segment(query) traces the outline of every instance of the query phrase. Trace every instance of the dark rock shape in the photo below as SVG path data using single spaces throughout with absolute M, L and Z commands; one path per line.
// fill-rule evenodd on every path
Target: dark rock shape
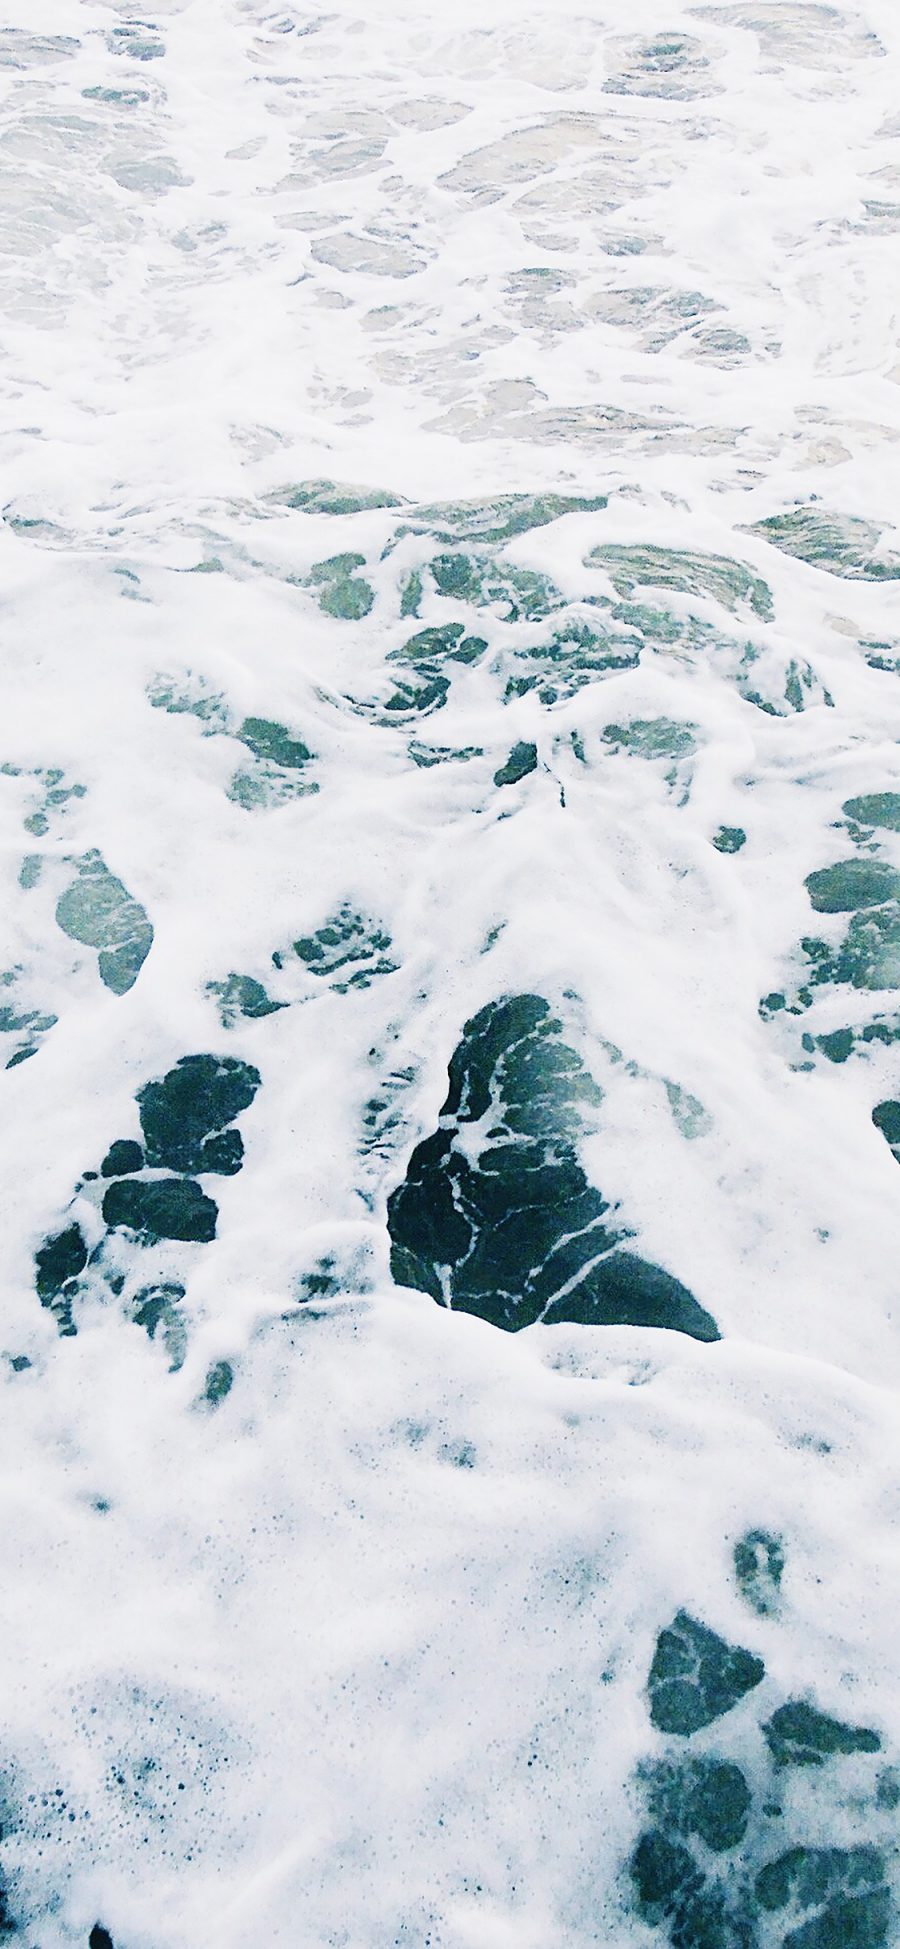
M 743 829 L 722 826 L 714 836 L 712 843 L 717 850 L 724 854 L 733 854 L 741 850 L 746 842 L 746 834 Z
M 861 826 L 900 831 L 900 792 L 885 791 L 852 798 L 844 803 L 842 809 L 846 816 Z
M 879 906 L 900 896 L 900 874 L 886 862 L 868 858 L 854 858 L 816 871 L 807 876 L 804 882 L 813 907 L 817 912 L 830 913 L 856 912 L 862 909 Z
M 684 1612 L 679 1612 L 671 1625 L 659 1633 L 648 1681 L 651 1721 L 658 1730 L 687 1737 L 730 1711 L 744 1695 L 761 1683 L 765 1669 L 762 1661 L 746 1650 L 733 1646 Z
M 122 1179 L 113 1182 L 103 1198 L 103 1217 L 109 1228 L 124 1227 L 134 1232 L 142 1243 L 154 1244 L 163 1239 L 206 1243 L 215 1238 L 218 1210 L 215 1202 L 205 1195 L 200 1185 L 190 1178 L 171 1177 L 150 1180 Z
M 782 1949 L 887 1949 L 891 1907 L 889 1892 L 884 1885 L 884 1860 L 876 1847 L 841 1849 L 796 1847 L 769 1864 L 757 1875 L 755 1889 L 757 1902 L 765 1913 L 818 1909 L 783 1938 Z
M 516 784 L 523 778 L 537 769 L 537 746 L 533 743 L 519 742 L 512 749 L 506 762 L 494 773 L 494 785 L 503 786 Z
M 650 1812 L 657 1827 L 667 1833 L 700 1839 L 711 1851 L 717 1853 L 731 1850 L 741 1842 L 746 1832 L 751 1804 L 751 1793 L 743 1773 L 735 1764 L 710 1757 L 677 1763 L 662 1763 L 652 1772 L 649 1797 Z
M 253 1100 L 262 1078 L 253 1066 L 234 1058 L 204 1054 L 182 1058 L 162 1079 L 144 1085 L 137 1097 L 148 1165 L 184 1174 L 210 1172 L 231 1175 L 241 1168 L 243 1147 L 239 1132 L 225 1129 Z
M 777 1769 L 792 1766 L 820 1766 L 833 1756 L 857 1753 L 873 1753 L 881 1750 L 881 1740 L 874 1730 L 845 1724 L 821 1712 L 805 1701 L 795 1700 L 787 1703 L 776 1711 L 762 1730 Z
M 881 1132 L 890 1146 L 895 1157 L 900 1161 L 900 1102 L 893 1100 L 887 1100 L 876 1106 L 872 1113 L 872 1121 Z
M 734 1567 L 739 1588 L 748 1605 L 760 1616 L 772 1616 L 777 1610 L 785 1561 L 783 1547 L 779 1539 L 761 1530 L 754 1530 L 739 1539 L 734 1548 Z
M 106 1928 L 98 1922 L 91 1930 L 89 1938 L 89 1949 L 114 1949 L 113 1939 Z
M 102 1178 L 120 1177 L 140 1171 L 144 1164 L 144 1155 L 141 1147 L 135 1140 L 114 1140 L 101 1164 L 101 1173 Z
M 575 1148 L 585 1109 L 597 1105 L 601 1094 L 575 1051 L 562 1040 L 562 1027 L 541 997 L 522 995 L 489 1004 L 468 1022 L 449 1066 L 449 1088 L 437 1131 L 414 1149 L 404 1180 L 388 1201 L 393 1279 L 512 1332 L 541 1320 L 670 1327 L 708 1341 L 719 1337 L 714 1321 L 672 1276 L 619 1248 L 626 1234 L 619 1225 L 605 1223 L 610 1207 L 584 1175 Z M 477 1153 L 466 1128 L 486 1120 Z
M 40 1303 L 54 1314 L 61 1333 L 73 1334 L 72 1303 L 76 1281 L 88 1262 L 88 1247 L 78 1224 L 74 1223 L 45 1241 L 35 1254 L 36 1282 Z

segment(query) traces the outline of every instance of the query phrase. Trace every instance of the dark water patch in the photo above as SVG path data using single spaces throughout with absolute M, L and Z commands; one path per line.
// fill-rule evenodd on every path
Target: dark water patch
M 607 496 L 582 497 L 547 493 L 502 495 L 483 501 L 467 501 L 418 507 L 407 519 L 405 528 L 398 532 L 419 531 L 433 532 L 441 542 L 478 541 L 488 543 L 504 542 L 516 536 L 547 525 L 567 514 L 604 510 L 608 504 Z
M 186 1174 L 210 1172 L 231 1175 L 240 1169 L 244 1149 L 239 1133 L 227 1128 L 252 1103 L 261 1081 L 258 1069 L 233 1057 L 199 1055 L 182 1058 L 162 1079 L 147 1084 L 136 1094 L 148 1165 Z
M 149 91 L 145 89 L 135 88 L 118 89 L 99 86 L 85 88 L 81 92 L 83 98 L 113 107 L 135 107 L 143 105 L 151 99 Z
M 142 1181 L 129 1178 L 115 1181 L 104 1195 L 102 1209 L 104 1221 L 111 1230 L 120 1227 L 133 1232 L 140 1243 L 154 1245 L 165 1239 L 185 1242 L 208 1243 L 215 1239 L 218 1208 L 193 1179 L 172 1177 Z
M 8 26 L 0 29 L 0 67 L 22 71 L 32 67 L 51 65 L 74 56 L 78 51 L 81 44 L 77 39 L 64 35 L 47 35 L 29 32 L 25 29 Z
M 672 1328 L 708 1341 L 719 1337 L 714 1321 L 674 1277 L 620 1248 L 628 1233 L 613 1219 L 609 1205 L 582 1172 L 575 1146 L 585 1118 L 601 1101 L 601 1093 L 576 1052 L 563 1040 L 562 1026 L 541 996 L 522 995 L 491 1003 L 467 1024 L 449 1067 L 449 1088 L 436 1132 L 414 1148 L 403 1183 L 392 1193 L 387 1209 L 394 1280 L 513 1332 L 536 1321 L 647 1325 Z M 483 1123 L 475 1150 L 470 1126 Z
M 765 1617 L 775 1615 L 779 1607 L 781 1586 L 785 1563 L 784 1549 L 780 1539 L 762 1530 L 751 1530 L 739 1539 L 734 1546 L 733 1559 L 738 1588 L 745 1601 L 757 1615 Z
M 680 724 L 665 718 L 651 720 L 636 719 L 626 724 L 609 724 L 603 732 L 603 742 L 615 750 L 627 750 L 647 759 L 680 759 L 691 754 L 696 749 L 695 726 Z
M 441 675 L 433 675 L 420 682 L 398 679 L 384 705 L 384 712 L 392 714 L 386 722 L 416 718 L 429 715 L 445 704 L 449 691 L 449 679 Z
M 464 625 L 458 621 L 426 628 L 411 637 L 398 649 L 390 653 L 388 661 L 404 661 L 421 671 L 431 672 L 446 660 L 467 664 L 477 661 L 487 647 L 486 641 L 479 637 L 466 636 Z
M 742 530 L 765 540 L 784 553 L 841 578 L 874 581 L 900 579 L 900 557 L 880 549 L 882 529 L 870 521 L 817 507 L 806 506 L 764 519 Z
M 165 710 L 169 714 L 194 716 L 203 724 L 207 735 L 227 731 L 229 727 L 229 710 L 223 693 L 212 691 L 203 677 L 195 677 L 189 671 L 182 679 L 160 672 L 152 679 L 145 693 L 152 708 Z
M 825 913 L 843 913 L 881 906 L 900 896 L 900 873 L 886 862 L 870 858 L 853 858 L 815 871 L 807 876 L 804 883 L 815 911 Z
M 527 570 L 505 562 L 497 562 L 491 552 L 477 553 L 446 553 L 431 559 L 430 570 L 437 594 L 442 597 L 466 602 L 474 606 L 489 607 L 510 623 L 541 620 L 553 611 L 565 606 L 566 599 L 550 578 L 537 571 Z
M 613 38 L 608 47 L 610 71 L 602 86 L 607 93 L 679 100 L 686 100 L 719 91 L 710 69 L 710 63 L 702 42 L 694 36 L 675 32 L 664 32 L 647 37 L 631 36 Z
M 272 958 L 279 971 L 284 967 L 289 954 L 297 956 L 311 975 L 328 982 L 340 994 L 352 988 L 366 988 L 375 979 L 396 971 L 398 964 L 390 957 L 392 946 L 391 937 L 373 921 L 346 903 L 313 934 L 297 939 L 290 950 L 279 950 Z
M 270 998 L 263 984 L 253 977 L 232 972 L 223 981 L 207 983 L 206 992 L 216 1000 L 222 1025 L 228 1029 L 233 1028 L 240 1018 L 255 1020 L 261 1019 L 287 1006 L 287 1003 Z
M 850 1726 L 821 1712 L 806 1701 L 794 1699 L 778 1709 L 762 1730 L 777 1769 L 792 1766 L 820 1766 L 831 1756 L 878 1752 L 882 1742 L 874 1729 Z
M 682 1610 L 658 1638 L 647 1683 L 651 1723 L 671 1744 L 637 1769 L 644 1826 L 628 1865 L 635 1908 L 643 1921 L 662 1932 L 672 1949 L 887 1949 L 892 1915 L 882 1845 L 888 1813 L 900 1803 L 900 1787 L 892 1770 L 876 1768 L 882 1741 L 870 1728 L 850 1727 L 801 1700 L 787 1700 L 759 1727 L 757 1689 L 765 1675 L 762 1660 L 730 1644 Z M 749 1531 L 734 1551 L 741 1588 L 759 1614 L 771 1618 L 783 1568 L 783 1547 L 763 1529 Z M 829 1818 L 843 1836 L 849 1813 L 865 1844 L 850 1847 L 809 1844 L 810 1823 L 817 1838 L 828 1833 Z M 802 1776 L 785 1779 L 791 1769 L 817 1768 L 813 1798 L 803 1794 Z M 840 1768 L 849 1757 L 855 1763 L 850 1797 Z M 716 1731 L 686 1752 L 684 1742 L 712 1725 Z M 744 1699 L 745 1710 L 728 1717 Z
M 859 990 L 881 991 L 900 987 L 900 903 L 892 900 L 881 906 L 856 911 L 842 941 L 835 946 L 815 937 L 804 937 L 799 946 L 809 965 L 806 984 L 800 989 L 793 1005 L 796 1013 L 810 1005 L 813 998 L 811 990 L 827 985 L 849 985 Z M 869 1039 L 864 1028 L 860 1032 L 864 1039 Z M 886 1036 L 874 1036 L 876 1040 L 887 1040 Z
M 404 505 L 403 498 L 388 491 L 354 486 L 325 479 L 318 479 L 300 483 L 270 496 L 269 501 L 294 510 L 316 514 L 340 515 L 366 511 L 398 508 Z
M 844 802 L 842 809 L 846 816 L 860 826 L 896 831 L 900 831 L 900 792 L 884 791 L 852 798 Z
M 382 705 L 356 705 L 358 709 L 384 723 L 393 723 L 409 718 L 427 715 L 446 704 L 455 665 L 466 666 L 479 661 L 488 647 L 486 639 L 465 634 L 465 624 L 455 621 L 423 628 L 389 653 L 386 659 L 394 689 Z
M 658 1730 L 688 1737 L 730 1711 L 746 1694 L 760 1684 L 765 1673 L 762 1661 L 746 1650 L 732 1646 L 707 1627 L 684 1612 L 679 1612 L 672 1624 L 659 1634 L 648 1680 L 651 1722 Z
M 303 742 L 296 739 L 278 722 L 257 717 L 248 717 L 243 720 L 236 734 L 238 738 L 258 757 L 289 770 L 300 770 L 309 763 L 313 754 Z
M 0 1034 L 14 1038 L 14 1043 L 6 1057 L 5 1068 L 10 1069 L 29 1059 L 37 1053 L 43 1038 L 56 1024 L 57 1016 L 26 1005 L 24 997 L 0 1004 Z M 16 996 L 25 984 L 24 970 L 20 966 L 0 972 L 0 991 L 6 990 Z
M 185 1294 L 185 1288 L 173 1281 L 143 1288 L 134 1295 L 131 1305 L 133 1322 L 142 1328 L 151 1340 L 159 1339 L 167 1351 L 170 1372 L 177 1372 L 184 1363 L 187 1347 L 187 1330 L 181 1307 Z
M 455 762 L 465 762 L 484 755 L 482 748 L 478 747 L 455 748 L 426 745 L 416 740 L 411 740 L 408 746 L 408 753 L 413 762 L 420 768 L 427 769 L 442 763 Z
M 604 544 L 591 550 L 585 560 L 587 565 L 604 569 L 620 595 L 630 598 L 636 587 L 666 588 L 676 592 L 714 599 L 733 613 L 743 603 L 761 620 L 770 621 L 775 611 L 771 592 L 764 580 L 754 574 L 743 564 L 726 557 L 649 545 Z
M 48 1238 L 35 1254 L 36 1284 L 40 1303 L 54 1314 L 61 1333 L 73 1333 L 72 1304 L 78 1280 L 87 1263 L 88 1247 L 78 1223 L 73 1223 L 60 1232 Z
M 872 1121 L 886 1139 L 895 1157 L 900 1161 L 900 1103 L 896 1100 L 886 1100 L 876 1106 L 872 1113 Z
M 400 614 L 402 618 L 417 617 L 424 592 L 422 576 L 419 570 L 413 570 L 405 577 L 401 587 Z
M 751 1791 L 743 1771 L 735 1764 L 711 1756 L 682 1762 L 663 1762 L 646 1773 L 648 1810 L 654 1823 L 662 1831 L 700 1840 L 715 1854 L 737 1847 L 746 1834 L 752 1799 Z
M 505 689 L 505 702 L 535 691 L 542 703 L 549 706 L 574 695 L 587 684 L 620 671 L 637 667 L 641 657 L 642 642 L 632 629 L 606 629 L 603 619 L 587 623 L 573 619 L 557 625 L 548 643 L 513 648 L 508 654 L 509 675 Z
M 80 943 L 97 949 L 100 979 L 115 995 L 125 994 L 134 984 L 153 943 L 153 930 L 145 911 L 107 867 L 98 852 L 90 852 L 80 861 L 77 877 L 56 903 L 56 920 L 63 932 Z
M 142 1148 L 136 1141 L 119 1139 L 112 1143 L 101 1164 L 101 1176 L 105 1178 L 125 1176 L 139 1171 L 143 1168 L 145 1160 Z
M 204 1403 L 210 1407 L 216 1407 L 230 1394 L 234 1381 L 234 1372 L 230 1362 L 223 1359 L 210 1365 L 205 1379 L 202 1398 Z
M 702 1309 L 687 1288 L 671 1274 L 628 1251 L 613 1250 L 588 1272 L 577 1289 L 568 1291 L 548 1303 L 542 1316 L 545 1324 L 568 1322 L 596 1326 L 627 1324 L 640 1327 L 666 1328 L 709 1343 L 720 1338 L 713 1317 Z
M 792 1848 L 764 1867 L 756 1877 L 755 1894 L 762 1912 L 782 1914 L 788 1922 L 805 1913 L 806 1919 L 784 1937 L 782 1949 L 881 1949 L 887 1944 L 891 1901 L 884 1883 L 884 1859 L 875 1847 L 829 1848 L 800 1846 Z
M 339 619 L 358 621 L 367 615 L 374 605 L 375 595 L 371 585 L 355 571 L 365 567 L 365 556 L 350 552 L 337 555 L 313 564 L 308 581 L 317 588 L 319 605 L 323 613 Z
M 143 23 L 133 22 L 113 28 L 107 37 L 107 43 L 113 53 L 144 62 L 162 57 L 165 53 L 165 47 L 154 28 Z
M 318 792 L 317 782 L 306 775 L 315 757 L 307 745 L 278 721 L 249 716 L 243 720 L 234 735 L 252 753 L 256 763 L 235 773 L 229 788 L 229 798 L 249 811 L 276 806 L 297 797 Z
M 494 784 L 498 786 L 514 785 L 537 769 L 537 746 L 533 743 L 519 742 L 512 749 L 507 760 L 494 774 Z
M 230 1057 L 201 1055 L 185 1057 L 162 1077 L 146 1084 L 136 1095 L 145 1145 L 119 1138 L 107 1149 L 100 1172 L 85 1171 L 78 1189 L 84 1197 L 103 1197 L 99 1212 L 107 1231 L 90 1253 L 80 1225 L 73 1224 L 46 1239 L 34 1256 L 38 1298 L 54 1315 L 61 1333 L 75 1333 L 74 1301 L 88 1289 L 99 1299 L 122 1299 L 135 1266 L 133 1248 L 153 1247 L 163 1241 L 206 1244 L 216 1237 L 218 1207 L 193 1174 L 235 1175 L 243 1165 L 243 1141 L 233 1122 L 252 1102 L 262 1079 L 254 1066 Z M 173 1368 L 182 1363 L 186 1341 L 177 1307 L 185 1289 L 171 1282 L 134 1291 L 126 1315 L 154 1338 L 159 1328 Z

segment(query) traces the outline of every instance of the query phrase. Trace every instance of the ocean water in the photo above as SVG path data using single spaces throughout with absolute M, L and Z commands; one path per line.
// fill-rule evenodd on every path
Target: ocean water
M 32 1949 L 895 1949 L 900 1939 L 900 1432 L 900 22 L 889 0 L 551 3 L 168 0 L 145 15 L 103 0 L 11 0 L 0 31 L 0 387 L 3 399 L 0 1056 L 3 1072 L 1 1933 Z

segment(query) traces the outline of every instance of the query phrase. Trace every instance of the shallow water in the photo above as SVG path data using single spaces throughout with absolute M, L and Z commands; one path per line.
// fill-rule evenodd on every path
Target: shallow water
M 0 262 L 5 700 L 0 748 L 4 1253 L 2 1924 L 27 1949 L 243 1949 L 248 1940 L 324 1949 L 889 1949 L 898 1938 L 898 1248 L 900 1244 L 900 351 L 896 336 L 900 27 L 888 3 L 480 5 L 169 0 L 144 17 L 108 0 L 32 0 L 0 29 Z

